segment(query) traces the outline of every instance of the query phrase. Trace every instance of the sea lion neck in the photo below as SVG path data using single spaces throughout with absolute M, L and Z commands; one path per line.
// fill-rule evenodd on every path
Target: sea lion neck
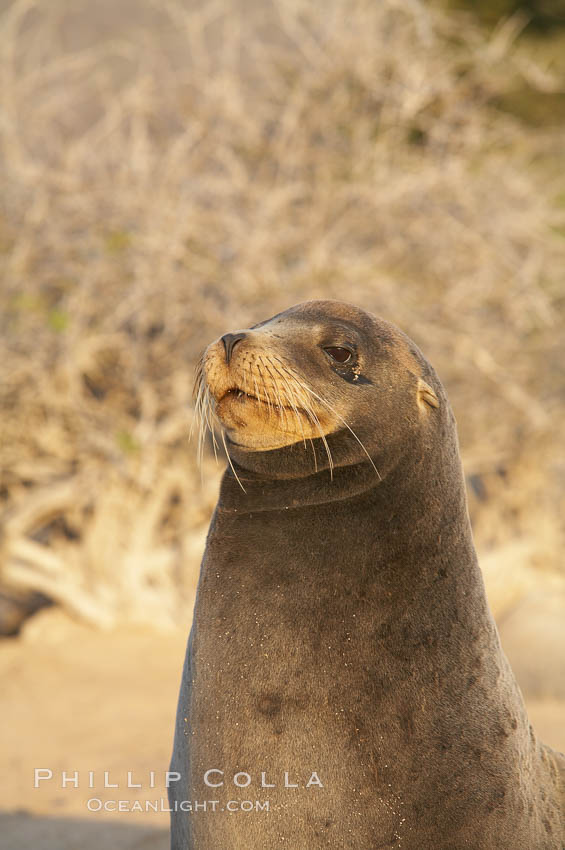
M 232 464 L 227 467 L 222 480 L 218 508 L 220 512 L 244 514 L 291 509 L 316 505 L 323 506 L 365 495 L 373 505 L 375 527 L 382 525 L 381 533 L 395 533 L 394 528 L 399 524 L 404 530 L 400 537 L 406 537 L 406 528 L 417 529 L 420 536 L 434 536 L 457 516 L 468 527 L 465 487 L 457 450 L 456 434 L 448 428 L 442 444 L 426 445 L 417 439 L 404 455 L 388 466 L 385 455 L 350 463 L 345 463 L 345 453 L 335 452 L 336 442 L 332 444 L 334 454 L 342 463 L 330 469 L 322 463 L 327 459 L 322 447 L 316 446 L 317 458 L 321 468 L 314 469 L 311 452 L 309 457 L 301 443 L 292 450 L 286 449 L 268 453 L 239 454 L 231 449 Z M 254 467 L 240 464 L 241 457 L 247 463 L 254 462 Z M 273 463 L 272 454 L 279 462 L 283 456 L 285 462 Z
M 244 514 L 269 511 L 285 510 L 313 505 L 321 505 L 352 498 L 378 487 L 380 480 L 374 468 L 368 460 L 355 465 L 339 467 L 332 470 L 326 469 L 299 477 L 274 478 L 234 465 L 233 469 L 228 466 L 222 480 L 218 507 L 219 511 Z
M 228 440 L 228 447 L 231 462 L 225 473 L 220 494 L 219 508 L 241 512 L 270 511 L 312 505 L 321 505 L 351 498 L 379 486 L 388 469 L 381 458 L 373 458 L 359 450 L 359 445 L 348 432 L 339 432 L 328 436 L 327 440 L 312 440 L 269 451 L 248 452 Z

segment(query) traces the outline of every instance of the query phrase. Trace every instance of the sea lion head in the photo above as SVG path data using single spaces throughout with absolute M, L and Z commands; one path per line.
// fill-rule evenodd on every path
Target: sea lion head
M 227 451 L 241 467 L 273 473 L 274 478 L 283 473 L 308 475 L 311 471 L 370 462 L 380 476 L 394 464 L 416 433 L 433 426 L 433 418 L 438 416 L 445 398 L 438 378 L 416 346 L 395 326 L 352 305 L 336 301 L 321 300 L 301 303 L 249 328 L 226 333 L 206 348 L 198 367 L 195 387 L 197 411 L 204 426 L 220 425 Z

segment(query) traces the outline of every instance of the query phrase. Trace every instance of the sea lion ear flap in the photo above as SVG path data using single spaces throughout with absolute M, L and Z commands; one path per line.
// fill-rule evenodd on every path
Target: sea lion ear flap
M 439 401 L 437 396 L 433 389 L 420 377 L 418 381 L 417 391 L 418 395 L 418 404 L 422 406 L 426 404 L 433 408 L 439 408 Z

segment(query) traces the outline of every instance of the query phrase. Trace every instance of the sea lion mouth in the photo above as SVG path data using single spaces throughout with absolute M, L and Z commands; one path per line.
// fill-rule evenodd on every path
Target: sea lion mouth
M 227 434 L 232 445 L 239 444 L 246 451 L 268 451 L 297 443 L 321 439 L 326 452 L 329 466 L 334 466 L 326 436 L 335 431 L 343 419 L 335 410 L 333 405 L 316 392 L 298 371 L 281 356 L 258 344 L 246 348 L 243 342 L 239 343 L 228 365 L 222 340 L 214 342 L 206 349 L 197 367 L 195 383 L 195 401 L 196 415 L 199 425 L 199 452 L 202 453 L 206 431 L 218 426 L 223 441 Z
M 238 387 L 233 387 L 224 392 L 218 400 L 218 402 L 222 401 L 228 397 L 239 399 L 245 398 L 256 401 L 262 401 L 258 397 L 249 393 Z
M 227 399 L 231 399 L 241 403 L 248 401 L 255 402 L 273 411 L 288 411 L 292 413 L 299 413 L 307 416 L 307 411 L 303 408 L 297 405 L 292 407 L 282 404 L 278 404 L 273 401 L 269 401 L 247 392 L 239 387 L 232 387 L 222 394 L 218 400 L 217 404 Z

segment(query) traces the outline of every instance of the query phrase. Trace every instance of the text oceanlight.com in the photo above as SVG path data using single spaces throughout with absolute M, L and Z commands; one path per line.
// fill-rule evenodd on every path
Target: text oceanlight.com
M 89 811 L 94 812 L 172 812 L 181 811 L 196 814 L 203 812 L 269 812 L 269 800 L 230 800 L 224 803 L 217 800 L 186 801 L 175 801 L 172 806 L 167 799 L 134 801 L 126 800 L 102 800 L 98 798 L 90 798 L 86 805 Z

